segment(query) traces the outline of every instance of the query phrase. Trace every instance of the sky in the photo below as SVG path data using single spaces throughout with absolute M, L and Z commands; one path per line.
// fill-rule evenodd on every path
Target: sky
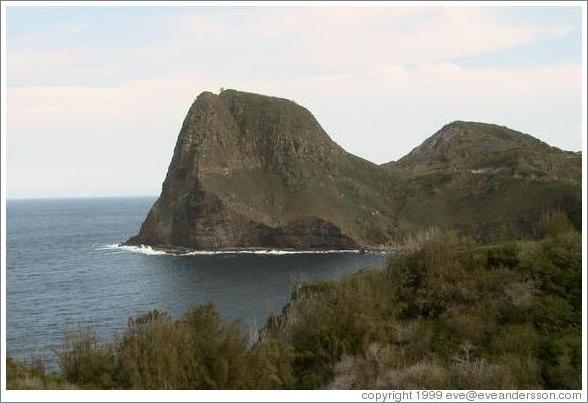
M 203 91 L 217 92 L 221 87 L 261 93 L 292 99 L 310 110 L 333 140 L 350 152 L 378 164 L 399 159 L 444 125 L 457 119 L 501 124 L 530 134 L 557 147 L 575 151 L 581 149 L 581 7 L 551 7 L 173 7 L 27 7 L 7 6 L 6 23 L 7 74 L 7 198 L 122 196 L 159 194 L 184 116 L 196 96 Z

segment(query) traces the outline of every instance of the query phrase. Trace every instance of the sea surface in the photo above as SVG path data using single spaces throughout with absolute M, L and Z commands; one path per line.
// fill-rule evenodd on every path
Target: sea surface
M 318 254 L 310 253 L 293 254 L 274 251 L 260 253 L 202 254 L 179 256 L 158 253 L 147 248 L 120 248 L 117 244 L 136 234 L 155 198 L 123 198 L 7 200 L 7 285 L 7 350 L 13 356 L 20 359 L 43 358 L 50 368 L 56 366 L 54 351 L 60 344 L 64 331 L 91 329 L 107 340 L 124 330 L 130 316 L 153 309 L 163 310 L 176 318 L 194 305 L 213 302 L 224 319 L 238 319 L 247 332 L 261 328 L 270 312 L 279 312 L 289 295 L 295 282 L 337 278 L 365 267 L 380 267 L 386 259 L 386 255 L 331 252 Z

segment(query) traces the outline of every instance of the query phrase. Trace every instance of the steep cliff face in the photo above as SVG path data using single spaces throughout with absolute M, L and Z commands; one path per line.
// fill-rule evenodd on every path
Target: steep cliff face
M 252 248 L 345 249 L 350 248 L 379 246 L 391 237 L 395 229 L 394 216 L 395 203 L 390 194 L 394 180 L 378 166 L 347 153 L 330 139 L 311 114 L 304 108 L 288 100 L 226 89 L 219 95 L 206 92 L 201 94 L 191 106 L 181 129 L 160 197 L 150 211 L 137 236 L 130 239 L 128 244 L 145 244 L 161 247 L 181 247 L 201 249 Z

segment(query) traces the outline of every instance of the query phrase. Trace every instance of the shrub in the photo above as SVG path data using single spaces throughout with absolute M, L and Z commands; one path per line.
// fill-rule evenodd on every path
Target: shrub
M 507 383 L 507 370 L 504 366 L 490 363 L 484 359 L 477 359 L 470 361 L 466 361 L 455 364 L 451 367 L 451 375 L 456 389 L 498 389 L 511 388 L 511 385 Z
M 252 387 L 262 389 L 288 389 L 293 388 L 295 384 L 295 380 L 291 365 L 294 355 L 293 347 L 287 342 L 273 338 L 266 338 L 254 345 L 251 352 L 252 356 L 250 361 L 250 365 L 248 369 L 252 375 Z
M 561 211 L 556 210 L 554 211 L 548 211 L 543 214 L 541 221 L 539 225 L 539 233 L 541 237 L 557 237 L 564 234 L 575 232 L 575 229 L 567 214 Z
M 504 381 L 504 387 L 512 389 L 543 389 L 543 380 L 541 374 L 541 368 L 538 359 L 533 355 L 529 353 L 524 353 L 525 347 L 520 354 L 514 353 L 510 353 L 498 356 L 497 361 L 506 369 L 506 373 Z
M 530 324 L 515 324 L 502 326 L 492 341 L 491 347 L 496 353 L 511 354 L 533 355 L 537 353 L 540 341 L 540 336 L 534 326 Z
M 189 331 L 186 327 L 172 321 L 168 316 L 157 311 L 153 311 L 130 319 L 127 329 L 119 341 L 116 349 L 119 373 L 119 381 L 124 387 L 136 389 L 180 389 L 189 387 L 197 375 L 198 363 L 194 361 L 193 348 Z
M 582 344 L 581 333 L 577 332 L 569 332 L 571 333 L 557 335 L 552 338 L 546 338 L 542 347 L 543 363 L 542 373 L 546 389 L 581 389 L 582 385 L 582 366 L 581 362 L 582 352 Z
M 377 380 L 376 387 L 379 389 L 449 389 L 451 386 L 450 379 L 446 368 L 438 364 L 429 362 L 419 362 L 414 364 L 403 367 L 390 370 L 383 376 Z
M 196 308 L 185 314 L 183 318 L 174 322 L 166 315 L 156 311 L 131 319 L 128 328 L 118 346 L 118 358 L 123 385 L 133 388 L 162 389 L 235 389 L 249 387 L 249 382 L 247 369 L 248 359 L 246 340 L 235 323 L 223 324 L 212 305 L 205 305 Z
M 518 244 L 514 242 L 507 242 L 507 243 L 490 247 L 485 249 L 487 267 L 502 267 L 515 268 L 519 263 L 519 256 L 520 248 Z
M 79 331 L 69 332 L 64 335 L 61 349 L 58 353 L 58 359 L 64 378 L 69 382 L 83 388 L 97 388 L 106 389 L 113 386 L 112 374 L 115 372 L 113 356 L 112 346 L 102 344 L 94 332 L 80 330 Z
M 199 375 L 195 383 L 189 385 L 194 388 L 217 389 L 239 389 L 249 387 L 249 382 L 247 340 L 236 323 L 223 324 L 213 305 L 209 304 L 190 310 L 177 325 L 187 327 L 191 338 L 190 342 L 193 362 L 198 362 Z
M 85 332 L 67 333 L 58 357 L 62 372 L 66 380 L 84 388 L 194 389 L 235 389 L 252 387 L 250 365 L 251 354 L 247 346 L 247 342 L 240 329 L 235 323 L 223 324 L 212 305 L 196 307 L 179 320 L 173 320 L 165 313 L 154 311 L 131 318 L 123 335 L 108 345 L 101 344 L 93 333 Z
M 58 375 L 47 373 L 42 360 L 37 359 L 30 363 L 22 362 L 18 362 L 9 355 L 6 356 L 6 388 L 10 390 L 45 389 L 71 389 L 74 387 L 67 383 Z

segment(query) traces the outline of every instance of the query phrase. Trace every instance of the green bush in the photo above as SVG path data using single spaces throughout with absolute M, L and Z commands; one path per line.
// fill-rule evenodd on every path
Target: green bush
M 6 362 L 6 385 L 7 389 L 14 390 L 41 389 L 71 389 L 74 387 L 63 380 L 61 375 L 48 373 L 46 371 L 44 363 L 39 359 L 29 363 L 19 362 L 14 359 L 9 355 L 7 355 Z
M 87 331 L 68 332 L 64 335 L 62 347 L 58 354 L 58 360 L 64 377 L 67 381 L 80 387 L 94 389 L 109 388 L 113 386 L 112 374 L 115 372 L 113 356 L 112 346 L 102 344 L 94 332 Z

